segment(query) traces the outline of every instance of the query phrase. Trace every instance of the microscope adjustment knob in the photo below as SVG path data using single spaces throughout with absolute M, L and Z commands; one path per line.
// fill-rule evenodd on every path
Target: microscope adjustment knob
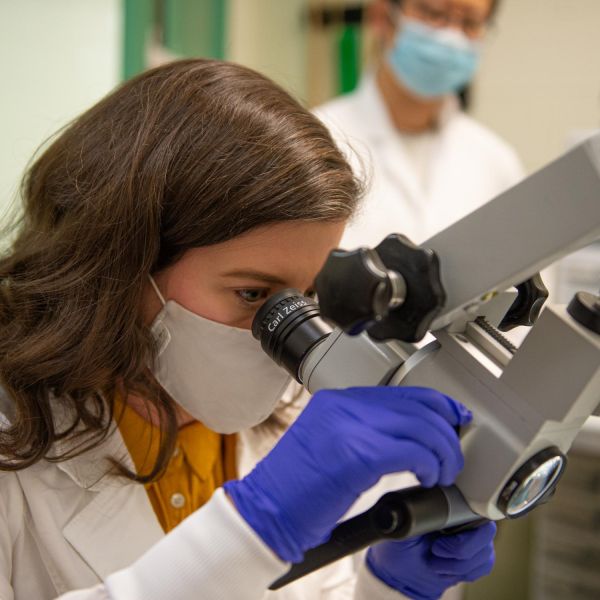
M 567 312 L 579 323 L 596 334 L 600 334 L 600 295 L 596 295 L 586 292 L 579 292 L 574 295 L 567 308 Z
M 346 332 L 352 335 L 357 334 L 387 314 L 393 294 L 390 276 L 374 249 L 360 248 L 352 251 L 335 250 L 331 252 L 324 266 L 315 279 L 315 286 L 322 316 L 332 321 Z
M 368 333 L 371 338 L 379 340 L 396 339 L 408 342 L 416 342 L 424 337 L 434 319 L 438 315 L 446 300 L 446 294 L 441 281 L 439 261 L 437 254 L 432 249 L 416 246 L 406 237 L 399 234 L 392 234 L 384 239 L 375 249 L 387 269 L 400 274 L 405 282 L 405 298 L 403 303 L 389 312 L 386 317 L 369 328 Z
M 530 327 L 534 325 L 549 294 L 539 272 L 529 279 L 522 283 L 516 286 L 518 293 L 517 297 L 502 320 L 498 328 L 501 331 L 506 332 L 518 326 L 526 326 Z

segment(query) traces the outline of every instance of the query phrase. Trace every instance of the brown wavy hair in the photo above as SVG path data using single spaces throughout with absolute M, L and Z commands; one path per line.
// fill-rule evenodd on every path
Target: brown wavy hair
M 261 225 L 285 221 L 337 221 L 350 217 L 362 189 L 323 125 L 276 84 L 248 68 L 220 61 L 196 59 L 174 62 L 146 72 L 122 85 L 63 130 L 29 168 L 22 182 L 23 211 L 10 248 L 0 259 L 0 382 L 11 402 L 9 424 L 0 431 L 0 470 L 18 470 L 43 459 L 61 461 L 99 445 L 110 430 L 117 391 L 139 393 L 156 408 L 161 420 L 161 449 L 150 473 L 126 475 L 144 483 L 161 475 L 174 447 L 177 428 L 173 403 L 147 371 L 155 355 L 154 343 L 141 313 L 142 294 L 149 275 L 170 265 L 189 249 L 223 242 Z M 69 450 L 57 455 L 52 449 L 57 440 L 74 441 Z M 53 416 L 57 406 L 70 417 L 61 426 Z

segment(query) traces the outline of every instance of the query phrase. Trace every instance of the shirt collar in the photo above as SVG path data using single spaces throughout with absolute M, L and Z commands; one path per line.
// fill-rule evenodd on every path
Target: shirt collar
M 118 401 L 116 410 L 119 416 L 118 429 L 138 472 L 147 473 L 155 463 L 160 447 L 161 433 L 159 427 L 155 425 L 137 413 L 135 409 Z M 209 429 L 197 420 L 178 430 L 176 452 L 173 458 L 176 464 L 184 460 L 202 481 L 210 477 L 216 461 L 221 459 L 222 450 L 221 445 L 221 435 Z
M 402 133 L 397 131 L 376 81 L 374 72 L 370 70 L 362 79 L 355 93 L 358 100 L 362 107 L 362 112 L 366 116 L 365 121 L 366 133 L 371 139 L 379 141 L 389 139 L 391 132 L 397 132 L 400 136 Z M 460 105 L 457 96 L 450 95 L 445 100 L 438 119 L 438 128 L 444 128 L 454 116 L 460 113 Z

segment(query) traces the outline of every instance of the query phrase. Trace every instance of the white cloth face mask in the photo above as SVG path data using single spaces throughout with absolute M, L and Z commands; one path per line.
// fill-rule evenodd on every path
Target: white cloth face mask
M 221 324 L 202 317 L 186 309 L 173 300 L 165 301 L 152 278 L 151 282 L 164 307 L 154 320 L 151 329 L 158 345 L 158 355 L 152 371 L 158 382 L 181 407 L 211 430 L 222 434 L 234 433 L 261 423 L 270 415 L 291 381 L 291 377 L 264 353 L 250 331 Z

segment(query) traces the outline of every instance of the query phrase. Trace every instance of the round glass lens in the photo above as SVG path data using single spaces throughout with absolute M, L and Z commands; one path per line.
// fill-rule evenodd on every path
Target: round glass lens
M 555 456 L 545 462 L 534 470 L 519 486 L 513 493 L 508 504 L 507 511 L 508 516 L 515 516 L 527 509 L 536 502 L 549 490 L 561 471 L 564 460 L 562 456 Z

